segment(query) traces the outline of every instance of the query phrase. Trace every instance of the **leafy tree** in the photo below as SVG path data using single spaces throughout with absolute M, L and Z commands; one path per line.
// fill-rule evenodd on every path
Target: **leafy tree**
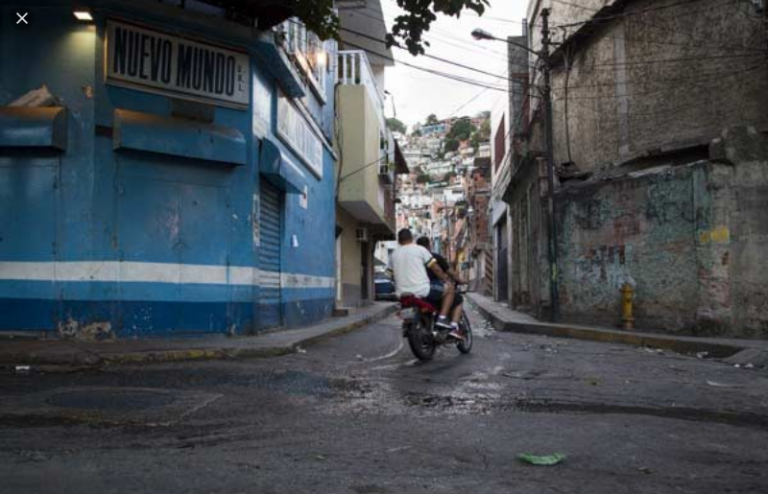
M 268 29 L 283 22 L 292 17 L 296 17 L 302 21 L 310 31 L 315 33 L 322 39 L 339 38 L 339 19 L 334 10 L 334 0 L 218 0 L 218 4 L 230 10 L 234 14 L 256 20 L 260 29 Z M 423 54 L 428 43 L 422 36 L 436 19 L 438 14 L 459 18 L 463 11 L 470 10 L 482 16 L 490 0 L 396 0 L 397 4 L 404 12 L 395 18 L 391 33 L 386 34 L 386 42 L 388 46 L 403 46 L 413 55 Z
M 387 42 L 388 46 L 399 45 L 403 42 L 410 53 L 416 55 L 425 53 L 424 46 L 429 46 L 429 42 L 422 39 L 423 31 L 428 31 L 431 23 L 436 19 L 435 12 L 458 18 L 464 9 L 469 9 L 480 15 L 484 13 L 486 7 L 490 5 L 489 0 L 396 0 L 397 5 L 406 12 L 395 18 L 391 33 L 387 35 Z
M 487 111 L 482 111 L 477 114 L 477 118 L 480 118 L 488 120 L 491 116 L 491 112 L 486 110 Z
M 471 135 L 475 130 L 474 126 L 469 119 L 463 118 L 458 120 L 452 125 L 450 130 L 446 136 L 449 139 L 457 139 L 461 141 L 469 139 Z
M 458 150 L 460 145 L 460 142 L 456 139 L 450 138 L 445 141 L 443 149 L 447 152 L 454 152 Z
M 477 131 L 472 134 L 470 141 L 470 145 L 477 153 L 477 150 L 480 144 L 480 133 L 481 132 Z
M 431 114 L 427 117 L 426 121 L 426 125 L 433 125 L 439 123 L 439 120 L 438 120 L 436 115 L 435 114 Z
M 421 131 L 418 129 L 416 130 L 414 130 L 411 134 L 411 136 L 416 137 L 421 137 L 422 135 Z
M 482 123 L 478 131 L 480 135 L 480 140 L 485 142 L 490 140 L 491 132 L 491 126 L 490 119 L 485 119 Z
M 401 121 L 396 118 L 387 118 L 386 123 L 387 127 L 394 132 L 398 132 L 403 134 L 407 134 L 407 126 Z
M 420 184 L 429 183 L 430 181 L 430 176 L 427 174 L 420 174 L 417 178 L 416 182 Z

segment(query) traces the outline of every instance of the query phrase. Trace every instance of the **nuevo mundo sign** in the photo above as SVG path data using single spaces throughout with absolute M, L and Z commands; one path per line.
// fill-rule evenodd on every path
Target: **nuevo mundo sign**
M 116 21 L 109 21 L 107 25 L 105 71 L 107 83 L 124 86 L 186 99 L 191 99 L 219 105 L 243 108 L 248 107 L 250 90 L 249 56 L 245 53 L 211 44 L 195 41 Z

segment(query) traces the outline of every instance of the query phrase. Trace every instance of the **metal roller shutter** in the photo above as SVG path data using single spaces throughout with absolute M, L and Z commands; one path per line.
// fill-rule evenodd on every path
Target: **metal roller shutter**
M 281 268 L 281 241 L 282 235 L 281 206 L 281 192 L 265 181 L 261 182 L 260 235 L 260 268 L 261 272 L 259 310 L 260 328 L 265 329 L 282 325 L 282 307 L 280 278 Z

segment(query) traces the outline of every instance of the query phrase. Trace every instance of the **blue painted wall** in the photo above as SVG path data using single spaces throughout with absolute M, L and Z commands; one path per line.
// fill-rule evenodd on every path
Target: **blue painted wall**
M 114 109 L 122 109 L 169 117 L 171 112 L 171 98 L 103 83 L 104 18 L 97 9 L 95 24 L 78 24 L 68 8 L 24 6 L 34 21 L 34 29 L 18 30 L 12 24 L 13 5 L 0 9 L 0 107 L 44 83 L 69 111 L 67 151 L 0 149 L 0 315 L 0 330 L 58 332 L 86 336 L 92 333 L 121 337 L 142 337 L 224 332 L 247 333 L 258 327 L 258 271 L 249 283 L 247 270 L 257 268 L 260 251 L 254 243 L 254 195 L 259 196 L 259 137 L 252 133 L 252 112 L 216 106 L 214 124 L 239 130 L 246 137 L 248 161 L 243 167 L 136 151 L 113 151 Z M 304 325 L 329 316 L 333 307 L 334 243 L 334 156 L 325 146 L 323 180 L 304 169 L 310 207 L 302 208 L 298 194 L 285 194 L 282 252 L 284 322 L 289 326 Z M 207 31 L 192 21 L 172 16 L 165 18 L 162 8 L 148 14 L 130 9 L 119 13 L 159 30 L 206 38 Z M 252 56 L 252 76 L 262 78 L 268 88 L 272 115 L 268 138 L 276 141 L 276 83 Z M 333 115 L 333 84 L 329 84 L 325 107 L 314 101 L 309 105 L 321 126 L 327 126 L 325 115 Z M 257 48 L 247 42 L 233 41 L 227 44 L 251 51 Z M 283 153 L 301 166 L 301 160 L 282 144 Z M 214 25 L 209 38 L 223 42 Z

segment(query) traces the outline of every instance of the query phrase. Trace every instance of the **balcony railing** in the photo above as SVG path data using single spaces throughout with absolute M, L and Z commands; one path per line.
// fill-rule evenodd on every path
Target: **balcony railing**
M 345 50 L 338 52 L 338 83 L 344 85 L 360 85 L 365 86 L 373 101 L 380 127 L 381 132 L 385 132 L 386 126 L 384 114 L 384 100 L 383 95 L 377 85 L 369 62 L 365 51 L 361 50 Z

